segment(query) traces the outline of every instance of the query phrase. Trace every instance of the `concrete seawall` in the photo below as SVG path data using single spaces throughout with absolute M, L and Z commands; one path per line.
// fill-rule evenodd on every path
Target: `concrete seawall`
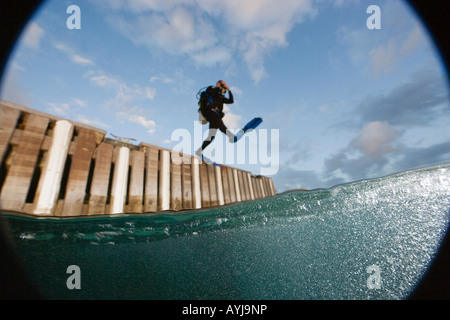
M 199 158 L 188 155 L 173 155 L 171 150 L 144 143 L 135 145 L 117 140 L 106 138 L 106 131 L 74 122 L 5 101 L 0 101 L 0 200 L 3 209 L 38 216 L 74 216 L 158 212 L 169 210 L 175 211 L 215 207 L 237 202 L 259 199 L 276 194 L 272 179 L 261 176 L 254 176 L 250 172 L 226 166 L 219 167 L 204 163 Z

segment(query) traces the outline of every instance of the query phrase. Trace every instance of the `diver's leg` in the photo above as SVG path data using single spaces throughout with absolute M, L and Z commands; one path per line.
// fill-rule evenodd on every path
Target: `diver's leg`
M 217 130 L 217 128 L 212 128 L 210 123 L 209 135 L 208 136 L 205 140 L 202 145 L 195 153 L 197 156 L 201 157 L 203 150 L 214 140 Z
M 230 142 L 233 143 L 235 142 L 235 135 L 228 129 L 227 128 L 224 124 L 221 118 L 219 124 L 218 122 L 218 127 L 220 131 L 224 133 L 229 139 Z

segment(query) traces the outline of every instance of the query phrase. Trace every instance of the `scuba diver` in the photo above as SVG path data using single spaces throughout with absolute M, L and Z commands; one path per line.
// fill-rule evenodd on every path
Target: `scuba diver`
M 222 120 L 224 116 L 223 110 L 224 104 L 230 104 L 234 103 L 233 95 L 225 81 L 219 80 L 215 87 L 211 86 L 207 87 L 201 94 L 199 105 L 200 107 L 199 111 L 209 123 L 209 135 L 198 150 L 194 153 L 199 157 L 203 158 L 202 152 L 214 139 L 218 129 L 226 135 L 232 143 L 236 142 L 235 135 L 228 130 Z M 224 96 L 228 90 L 228 98 Z

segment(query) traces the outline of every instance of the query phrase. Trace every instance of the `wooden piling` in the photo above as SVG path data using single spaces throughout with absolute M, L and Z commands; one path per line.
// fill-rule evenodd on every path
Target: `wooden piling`
M 45 137 L 46 130 L 49 123 L 49 119 L 33 114 L 26 114 L 24 128 L 19 132 L 20 136 L 15 152 L 12 158 L 10 166 L 2 190 L 1 199 L 2 207 L 10 210 L 21 211 L 24 206 L 27 195 L 40 151 L 40 147 Z
M 152 146 L 146 146 L 146 167 L 145 184 L 144 207 L 144 212 L 156 212 L 158 209 L 157 202 L 158 204 L 158 174 L 159 154 L 159 150 Z
M 145 152 L 136 150 L 131 151 L 130 174 L 129 188 L 128 199 L 127 213 L 143 213 L 144 186 L 145 159 Z
M 170 181 L 170 152 L 166 150 L 160 150 L 159 177 L 159 190 L 158 207 L 160 211 L 170 210 L 170 186 L 171 188 Z
M 193 209 L 200 209 L 202 206 L 201 186 L 200 179 L 200 168 L 199 159 L 197 158 L 193 158 L 191 167 L 192 169 L 192 175 L 191 179 L 192 185 L 193 207 Z
M 178 211 L 182 209 L 182 185 L 181 168 L 181 164 L 173 163 L 171 163 L 171 193 L 170 197 L 171 201 L 170 209 L 176 211 Z
M 182 207 L 184 209 L 193 209 L 193 202 L 192 181 L 192 164 L 190 163 L 183 163 L 182 165 L 181 163 L 182 169 Z
M 115 214 L 124 213 L 126 197 L 128 176 L 129 164 L 130 149 L 126 147 L 116 147 L 115 152 L 114 170 L 112 186 L 111 195 L 111 199 L 110 214 Z
M 0 110 L 0 129 L 1 127 L 0 134 L 0 162 L 2 162 L 10 141 L 18 122 L 21 112 L 18 110 L 6 107 L 2 107 Z
M 95 215 L 104 214 L 106 211 L 106 205 L 108 197 L 108 192 L 110 181 L 110 177 L 112 161 L 114 146 L 106 143 L 102 143 L 97 149 L 95 158 L 95 163 L 90 192 L 88 215 Z
M 94 151 L 96 147 L 95 132 L 84 128 L 80 128 L 74 154 L 72 160 L 71 168 L 68 179 L 64 201 L 64 206 L 62 212 L 63 216 L 78 216 L 82 214 L 83 206 L 86 195 L 86 189 Z

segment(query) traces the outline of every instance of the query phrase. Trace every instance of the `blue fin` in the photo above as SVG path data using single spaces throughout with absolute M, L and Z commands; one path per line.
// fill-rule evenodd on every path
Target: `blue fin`
M 254 129 L 258 127 L 262 122 L 263 121 L 262 118 L 258 117 L 256 117 L 247 123 L 242 130 L 243 130 L 245 134 L 245 132 L 251 129 Z
M 238 132 L 234 138 L 234 142 L 236 142 L 242 138 L 242 137 L 246 132 L 256 128 L 263 122 L 262 118 L 258 117 L 256 117 L 250 121 Z

